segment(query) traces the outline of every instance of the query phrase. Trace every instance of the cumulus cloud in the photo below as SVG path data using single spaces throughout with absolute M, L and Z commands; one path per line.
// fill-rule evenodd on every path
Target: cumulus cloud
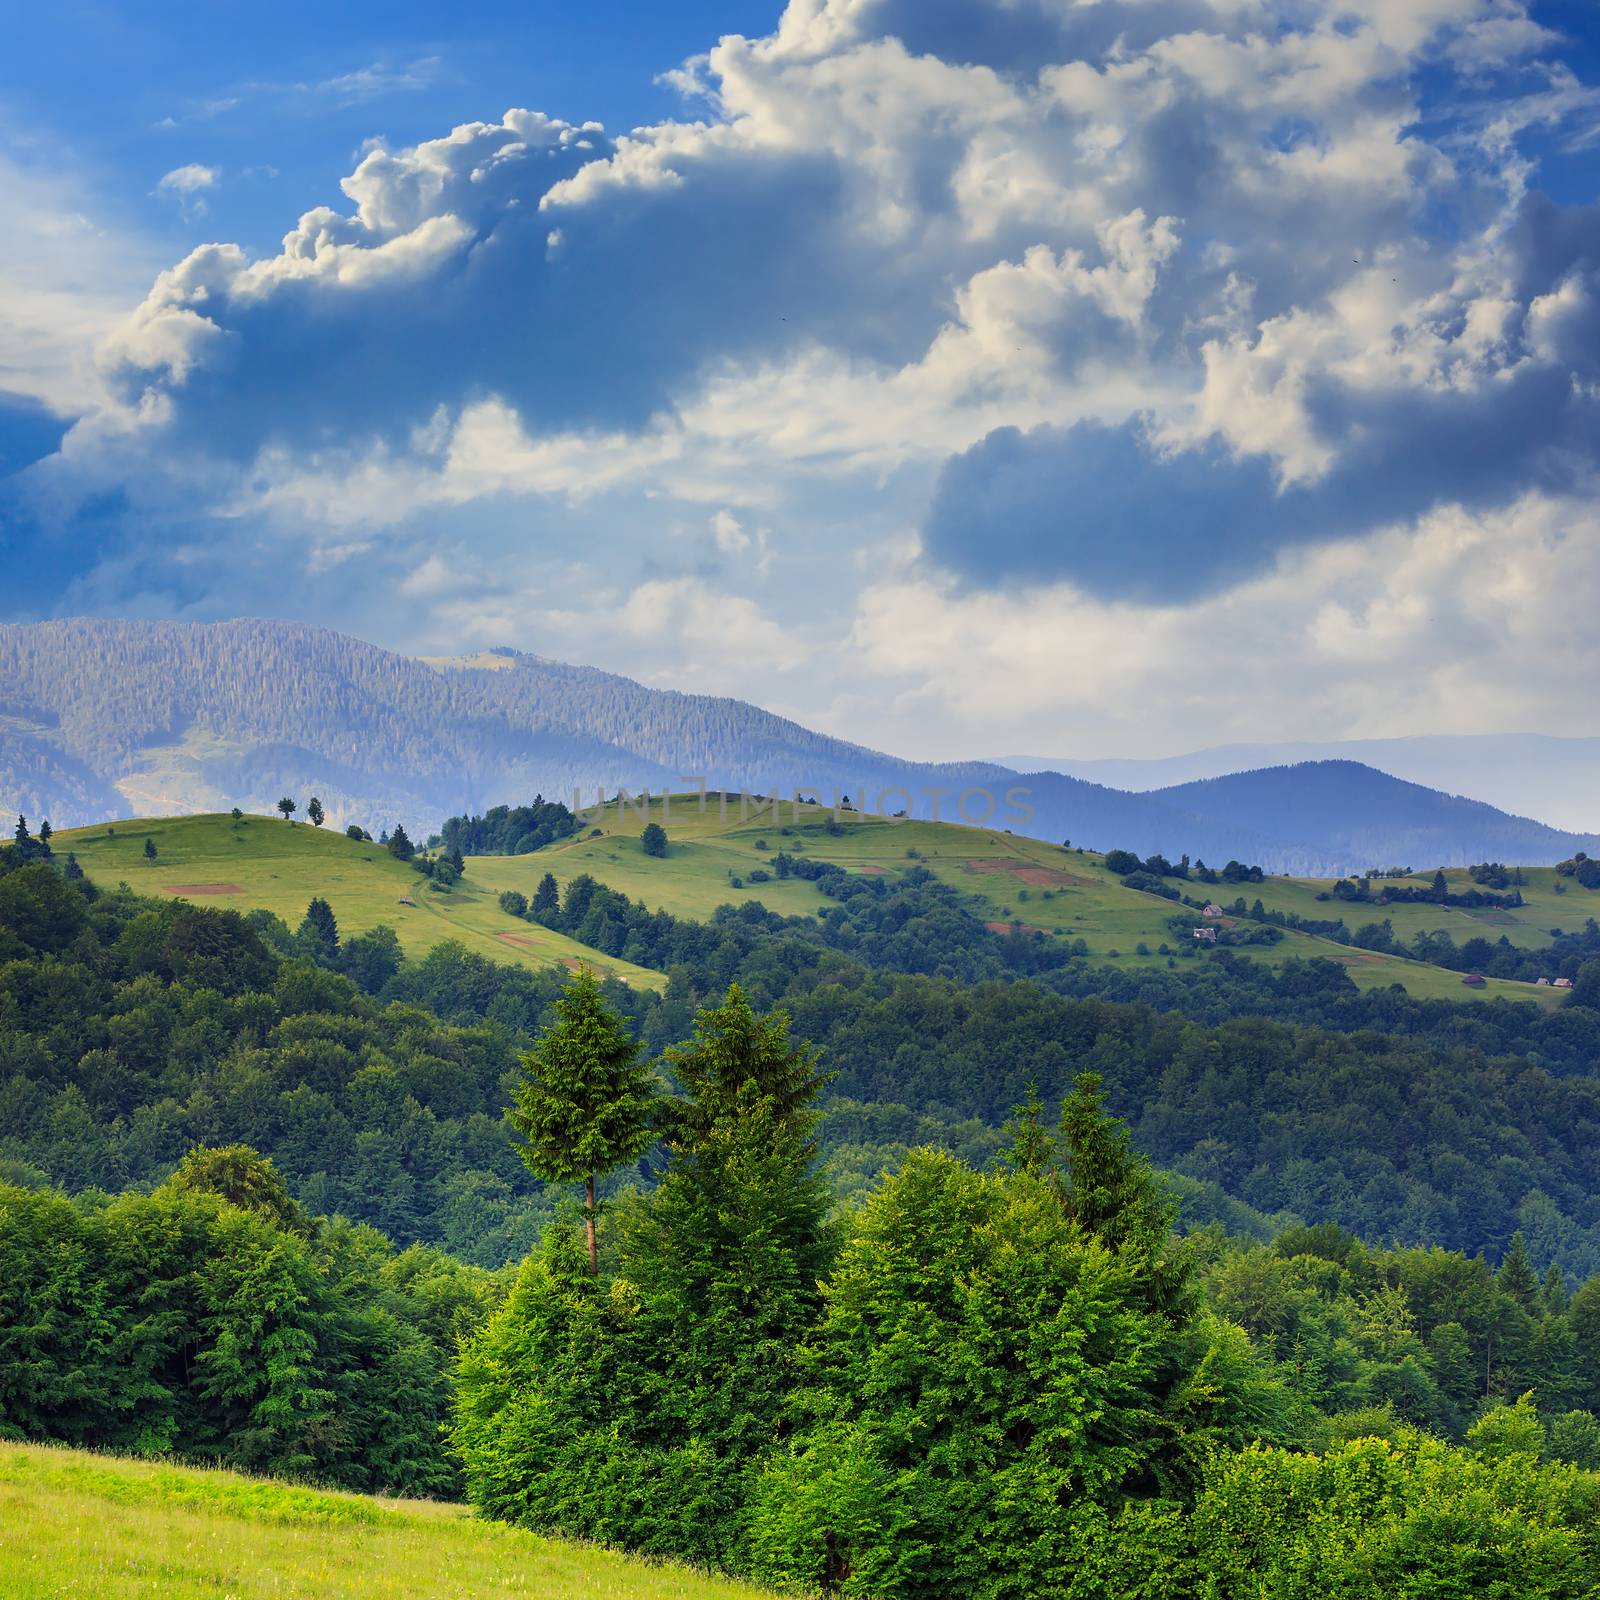
M 1123 753 L 1176 750 L 1259 735 L 1261 730 L 1316 730 L 1323 738 L 1531 728 L 1558 733 L 1592 727 L 1591 685 L 1600 671 L 1600 637 L 1565 620 L 1600 603 L 1600 520 L 1589 501 L 1529 495 L 1497 511 L 1475 514 L 1452 506 L 1425 515 L 1416 526 L 1289 552 L 1271 572 L 1198 602 L 1146 604 L 1089 600 L 1077 586 L 1058 583 L 1027 592 L 963 591 L 944 579 L 910 576 L 872 584 L 865 591 L 849 645 L 852 662 L 879 685 L 879 724 L 909 735 L 917 726 L 941 730 L 929 747 L 946 756 L 972 751 L 974 730 L 990 730 L 984 749 L 998 749 L 1021 732 L 1066 730 L 1076 747 Z
M 758 662 L 738 685 L 755 696 L 803 679 L 870 738 L 873 703 L 835 662 L 851 632 L 874 671 L 898 671 L 884 630 L 900 595 L 947 631 L 946 647 L 912 659 L 936 699 L 962 670 L 974 618 L 993 618 L 1021 653 L 1011 670 L 1054 677 L 1076 660 L 1061 619 L 1085 639 L 1161 635 L 1179 599 L 1231 627 L 1237 595 L 1268 593 L 1305 615 L 1352 550 L 1418 577 L 1448 528 L 1529 529 L 1560 507 L 1566 565 L 1591 532 L 1576 514 L 1600 447 L 1600 219 L 1540 195 L 1532 138 L 1587 138 L 1596 95 L 1560 62 L 1561 42 L 1515 0 L 791 0 L 771 35 L 725 38 L 675 72 L 684 114 L 625 135 L 519 108 L 404 148 L 371 147 L 342 184 L 342 201 L 305 210 L 274 254 L 208 243 L 167 269 L 98 353 L 111 400 L 28 477 L 41 522 L 117 504 L 72 592 L 153 601 L 166 555 L 173 606 L 224 608 L 243 571 L 288 586 L 315 570 L 325 590 L 359 567 L 408 639 L 502 626 L 509 641 L 548 648 L 537 627 L 612 666 L 662 660 L 723 682 L 716 626 Z M 328 94 L 384 93 L 434 69 L 425 62 L 321 84 Z M 1341 684 L 1362 680 L 1356 655 L 1322 652 L 1317 665 Z M 1527 534 L 1518 560 L 1543 570 L 1557 546 Z M 610 618 L 587 645 L 560 618 Z M 1448 652 L 1460 636 L 1434 628 L 1414 648 Z

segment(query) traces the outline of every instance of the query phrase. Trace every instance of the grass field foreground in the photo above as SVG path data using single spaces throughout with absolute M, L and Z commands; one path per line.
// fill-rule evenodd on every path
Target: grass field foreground
M 425 1502 L 395 1501 L 295 1487 L 221 1472 L 95 1455 L 51 1446 L 0 1444 L 0 1596 L 5 1600 L 377 1600 L 756 1600 L 764 1591 L 674 1566 L 649 1564 L 613 1552 L 554 1541 L 478 1520 L 464 1507 Z

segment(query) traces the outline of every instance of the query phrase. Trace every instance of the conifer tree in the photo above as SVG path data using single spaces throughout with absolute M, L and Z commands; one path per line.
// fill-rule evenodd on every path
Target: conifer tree
M 339 934 L 335 916 L 328 902 L 320 896 L 312 899 L 297 932 L 297 939 L 303 951 L 312 959 L 322 963 L 332 962 L 339 954 Z
M 1150 1260 L 1151 1309 L 1181 1316 L 1188 1294 L 1189 1268 L 1186 1257 L 1170 1245 L 1175 1206 L 1144 1157 L 1133 1148 L 1127 1125 L 1107 1112 L 1099 1074 L 1079 1074 L 1074 1091 L 1063 1103 L 1059 1133 L 1069 1182 L 1068 1208 L 1080 1226 L 1115 1251 L 1129 1250 Z
M 146 837 L 144 841 L 143 852 L 146 859 L 150 861 L 157 859 L 158 853 L 158 849 L 152 838 Z
M 560 893 L 557 881 L 552 873 L 546 872 L 540 881 L 533 897 L 531 909 L 535 917 L 544 917 L 558 913 L 560 904 Z
M 1533 1313 L 1538 1309 L 1539 1282 L 1527 1255 L 1524 1237 L 1519 1229 L 1513 1236 L 1496 1279 L 1499 1289 L 1526 1312 Z
M 584 968 L 575 974 L 556 1003 L 557 1021 L 521 1059 L 522 1076 L 507 1117 L 525 1142 L 518 1152 L 535 1174 L 550 1182 L 584 1181 L 586 1237 L 591 1274 L 598 1274 L 596 1184 L 598 1175 L 638 1156 L 650 1142 L 649 1116 L 655 1099 L 651 1069 L 639 1061 L 640 1045 L 605 1001 L 593 973 Z
M 315 827 L 320 827 L 325 819 L 325 812 L 319 798 L 314 795 L 309 799 L 306 809 L 306 815 Z
M 1056 1157 L 1055 1141 L 1044 1122 L 1043 1105 L 1038 1093 L 1036 1081 L 1030 1081 L 1025 1092 L 1024 1100 L 1015 1107 L 1006 1129 L 1011 1138 L 1011 1145 L 1006 1160 L 1014 1171 L 1039 1177 L 1054 1168 Z

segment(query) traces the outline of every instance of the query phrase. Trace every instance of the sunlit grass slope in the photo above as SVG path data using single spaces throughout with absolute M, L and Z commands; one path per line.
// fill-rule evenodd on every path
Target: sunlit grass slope
M 70 1600 L 449 1600 L 758 1600 L 760 1590 L 678 1568 L 646 1564 L 611 1552 L 559 1543 L 477 1520 L 462 1507 L 321 1492 L 208 1471 L 112 1458 L 49 1447 L 2 1444 L 0 1448 L 0 1598 Z
M 871 875 L 900 875 L 920 865 L 955 888 L 973 911 L 999 926 L 1017 922 L 1086 944 L 1092 960 L 1126 966 L 1165 966 L 1160 946 L 1181 944 L 1166 922 L 1181 906 L 1127 887 L 1104 867 L 1103 856 L 991 828 L 847 814 L 831 829 L 831 811 L 783 804 L 777 814 L 751 814 L 751 803 L 712 795 L 656 799 L 649 808 L 609 806 L 596 813 L 580 837 L 527 856 L 470 858 L 469 876 L 490 889 L 515 888 L 530 896 L 547 870 L 563 885 L 583 872 L 652 908 L 702 920 L 722 904 L 755 901 L 783 914 L 808 916 L 830 903 L 810 882 L 794 879 L 751 882 L 751 871 L 767 870 L 780 849 Z M 1556 1003 L 1560 997 L 1528 984 L 1492 981 L 1476 992 L 1463 989 L 1461 974 L 1289 931 L 1278 945 L 1240 948 L 1247 958 L 1278 964 L 1292 957 L 1321 957 L 1342 964 L 1363 989 L 1401 983 L 1413 997 L 1467 1000 L 1500 996 Z M 1315 892 L 1327 885 L 1280 879 L 1244 887 L 1245 897 L 1328 920 L 1344 911 L 1351 928 L 1386 913 L 1318 903 Z M 1545 887 L 1541 893 L 1572 920 L 1536 913 L 1540 926 L 1583 925 L 1580 904 Z M 671 841 L 665 859 L 646 857 L 638 838 L 647 819 L 663 824 Z M 1242 890 L 1188 885 L 1191 896 L 1211 893 L 1230 903 Z M 1528 874 L 1531 881 L 1555 880 L 1546 868 Z M 1456 933 L 1458 942 L 1480 928 Z
M 350 840 L 342 832 L 253 815 L 237 822 L 222 814 L 123 822 L 57 834 L 57 851 L 72 851 L 91 880 L 105 889 L 124 881 L 141 894 L 177 896 L 196 903 L 244 910 L 266 908 L 297 928 L 310 899 L 319 894 L 330 902 L 342 934 L 362 932 L 382 923 L 394 927 L 407 954 L 418 957 L 447 938 L 495 960 L 538 967 L 581 960 L 636 985 L 659 987 L 660 975 L 589 950 L 549 930 L 512 921 L 497 906 L 497 892 L 472 871 L 447 895 L 435 892 L 428 881 L 379 845 Z M 144 839 L 152 839 L 158 852 L 153 862 L 144 856 Z
M 82 829 L 56 836 L 97 883 L 246 909 L 265 906 L 296 926 L 313 894 L 326 897 L 347 934 L 387 922 L 414 957 L 449 938 L 493 959 L 537 966 L 585 961 L 639 986 L 660 987 L 662 975 L 604 955 L 498 908 L 499 892 L 515 888 L 530 897 L 547 871 L 563 886 L 583 872 L 652 908 L 703 921 L 722 905 L 756 901 L 782 914 L 809 917 L 830 903 L 810 881 L 776 878 L 771 861 L 780 850 L 873 876 L 900 876 L 920 865 L 956 889 L 971 910 L 1000 929 L 1016 921 L 1066 940 L 1083 939 L 1092 960 L 1128 967 L 1164 966 L 1161 945 L 1183 945 L 1166 920 L 1182 908 L 1160 897 L 1126 888 L 1098 854 L 988 828 L 846 814 L 838 824 L 824 808 L 783 807 L 778 817 L 714 796 L 658 799 L 647 808 L 609 806 L 588 820 L 580 836 L 529 855 L 469 857 L 466 877 L 446 895 L 379 846 L 351 841 L 340 832 L 256 816 L 235 823 L 226 815 L 155 819 Z M 1316 899 L 1326 883 L 1280 878 L 1241 887 L 1187 888 L 1230 904 L 1237 895 L 1320 921 L 1342 916 L 1350 928 L 1388 916 L 1403 940 L 1421 929 L 1448 928 L 1458 944 L 1479 933 L 1535 948 L 1548 943 L 1550 928 L 1576 929 L 1600 909 L 1600 898 L 1545 869 L 1526 869 L 1525 908 L 1512 912 L 1418 906 L 1370 907 Z M 1292 957 L 1321 957 L 1342 964 L 1363 989 L 1399 983 L 1415 997 L 1466 1000 L 1503 996 L 1559 1004 L 1560 995 L 1525 983 L 1492 981 L 1480 990 L 1464 990 L 1458 973 L 1289 931 L 1278 945 L 1241 947 L 1240 955 L 1276 965 Z M 663 823 L 671 841 L 665 859 L 645 856 L 639 836 L 646 819 Z M 155 862 L 142 854 L 146 836 L 157 845 Z M 1468 886 L 1465 872 L 1452 872 L 1451 883 Z

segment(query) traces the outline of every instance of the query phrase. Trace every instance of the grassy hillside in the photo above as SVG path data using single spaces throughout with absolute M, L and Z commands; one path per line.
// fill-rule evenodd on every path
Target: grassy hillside
M 921 865 L 957 889 L 972 910 L 1001 930 L 1014 921 L 1087 944 L 1092 959 L 1127 966 L 1165 965 L 1160 947 L 1182 944 L 1166 922 L 1180 907 L 1155 895 L 1130 889 L 1105 869 L 1103 856 L 993 829 L 862 816 L 829 829 L 831 813 L 819 807 L 799 815 L 786 804 L 780 818 L 741 816 L 737 799 L 724 806 L 713 795 L 702 806 L 696 796 L 653 802 L 647 816 L 665 827 L 670 841 L 666 859 L 647 858 L 638 839 L 646 817 L 637 807 L 609 807 L 596 818 L 602 831 L 526 856 L 469 858 L 468 877 L 494 891 L 512 887 L 530 896 L 547 870 L 563 885 L 584 872 L 653 908 L 703 920 L 720 904 L 755 900 L 784 914 L 811 915 L 828 902 L 813 883 L 793 879 L 751 883 L 751 871 L 769 871 L 779 849 L 872 875 L 896 875 Z M 1462 989 L 1461 974 L 1288 931 L 1278 945 L 1242 948 L 1240 954 L 1275 964 L 1293 957 L 1320 957 L 1341 963 L 1363 989 L 1401 983 L 1416 998 L 1464 999 L 1494 997 L 1560 999 L 1529 984 L 1493 981 L 1477 992 Z M 1324 885 L 1305 880 L 1275 880 L 1246 887 L 1248 897 L 1327 920 L 1351 909 L 1316 901 Z M 1582 926 L 1588 897 L 1579 889 L 1557 898 L 1553 868 L 1529 873 L 1543 885 L 1537 927 Z M 1362 907 L 1352 927 L 1385 914 Z M 1239 889 L 1212 890 L 1231 902 Z M 1546 899 L 1562 913 L 1545 916 Z M 1435 908 L 1405 907 L 1424 916 Z
M 141 894 L 168 895 L 241 910 L 265 907 L 296 928 L 312 896 L 328 899 L 343 934 L 365 931 L 381 923 L 394 927 L 407 954 L 417 955 L 450 938 L 494 959 L 538 967 L 581 960 L 636 985 L 655 987 L 662 981 L 658 974 L 592 952 L 559 934 L 506 918 L 478 874 L 471 873 L 450 893 L 435 892 L 430 883 L 379 845 L 352 841 L 339 831 L 257 816 L 234 822 L 226 814 L 146 820 L 74 830 L 56 835 L 57 848 L 72 851 L 92 881 L 105 888 L 124 881 Z M 143 843 L 148 836 L 157 846 L 156 860 L 146 860 Z
M 546 871 L 564 885 L 583 872 L 652 908 L 703 921 L 722 904 L 756 901 L 785 915 L 811 916 L 829 903 L 813 883 L 794 878 L 755 880 L 780 850 L 874 876 L 896 876 L 921 865 L 955 888 L 972 911 L 1002 932 L 1013 923 L 1086 944 L 1091 960 L 1125 966 L 1161 966 L 1184 941 L 1166 926 L 1178 905 L 1124 886 L 1098 855 L 992 829 L 863 816 L 835 824 L 825 808 L 741 817 L 739 803 L 691 797 L 654 801 L 646 812 L 609 806 L 580 837 L 529 855 L 470 857 L 463 882 L 444 895 L 378 845 L 358 843 L 333 830 L 257 816 L 234 823 L 228 815 L 154 819 L 57 834 L 95 882 L 245 909 L 264 906 L 296 926 L 313 894 L 327 897 L 344 933 L 389 923 L 413 956 L 453 937 L 486 956 L 536 967 L 584 960 L 637 986 L 660 987 L 662 974 L 599 954 L 559 934 L 501 912 L 497 896 L 506 888 L 532 895 Z M 1448 928 L 1459 943 L 1479 932 L 1533 948 L 1548 943 L 1550 928 L 1580 929 L 1600 900 L 1571 884 L 1559 895 L 1553 869 L 1528 869 L 1522 911 L 1471 911 L 1423 905 L 1374 908 L 1317 900 L 1322 881 L 1282 878 L 1243 887 L 1247 899 L 1314 919 L 1344 918 L 1351 928 L 1388 915 L 1402 939 L 1421 929 Z M 1464 990 L 1460 974 L 1290 931 L 1277 945 L 1243 947 L 1239 954 L 1276 965 L 1292 957 L 1322 957 L 1342 964 L 1363 989 L 1399 983 L 1417 998 L 1472 999 L 1499 995 L 1557 1003 L 1559 996 L 1528 984 L 1492 981 L 1479 991 Z M 645 856 L 638 837 L 647 817 L 664 825 L 671 841 L 665 859 Z M 157 844 L 154 863 L 142 854 L 146 836 Z M 1231 887 L 1212 891 L 1229 902 L 1242 890 Z M 1468 887 L 1465 872 L 1449 875 Z
M 1400 938 L 1409 940 L 1420 932 L 1448 932 L 1459 945 L 1477 936 L 1497 940 L 1503 936 L 1519 948 L 1537 950 L 1549 944 L 1551 931 L 1580 932 L 1589 918 L 1600 917 L 1600 893 L 1587 891 L 1570 878 L 1561 878 L 1553 868 L 1523 868 L 1519 890 L 1527 904 L 1517 909 L 1485 908 L 1477 909 L 1421 904 L 1370 906 L 1317 899 L 1329 886 L 1320 880 L 1275 878 L 1260 886 L 1247 886 L 1247 898 L 1260 897 L 1268 908 L 1326 920 L 1342 916 L 1349 927 L 1387 918 Z M 1466 893 L 1478 887 L 1463 868 L 1444 873 L 1452 893 Z M 1427 889 L 1435 874 L 1430 870 L 1399 881 L 1404 886 Z M 1240 891 L 1231 889 L 1223 897 L 1230 900 Z
M 760 1591 L 738 1583 L 545 1539 L 476 1520 L 464 1507 L 308 1490 L 239 1476 L 94 1455 L 53 1447 L 0 1444 L 0 1596 L 66 1600 L 282 1600 L 286 1596 L 314 1596 L 321 1600 L 506 1600 L 757 1600 Z

